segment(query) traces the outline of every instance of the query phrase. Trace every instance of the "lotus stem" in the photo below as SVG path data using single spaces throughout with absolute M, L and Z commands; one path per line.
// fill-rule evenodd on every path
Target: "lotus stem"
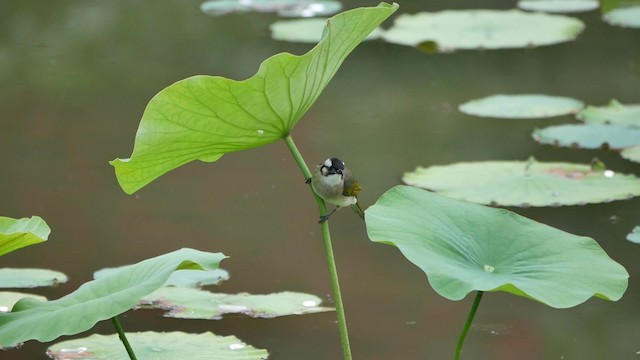
M 460 358 L 462 347 L 464 343 L 465 338 L 470 328 L 475 315 L 482 298 L 484 291 L 477 291 L 474 301 L 468 315 L 467 319 L 461 332 L 459 336 L 456 348 L 454 359 L 459 360 Z
M 330 277 L 333 297 L 335 302 L 338 324 L 343 353 L 344 360 L 351 360 L 352 358 L 344 308 L 341 294 L 336 264 L 333 252 L 332 244 L 330 236 L 329 223 L 330 222 L 326 221 L 321 224 L 321 229 L 328 269 Z M 305 179 L 311 178 L 311 173 L 290 135 L 288 135 L 283 138 L 285 142 L 303 174 Z M 321 218 L 327 214 L 325 201 L 312 191 L 313 195 L 318 207 Z
M 130 359 L 133 360 L 137 360 L 136 356 L 127 339 L 125 333 L 121 324 L 117 316 L 115 316 L 111 318 L 111 319 L 120 339 L 124 346 Z

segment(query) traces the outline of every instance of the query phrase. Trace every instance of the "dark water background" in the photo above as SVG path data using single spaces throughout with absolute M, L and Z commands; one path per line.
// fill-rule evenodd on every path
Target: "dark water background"
M 271 41 L 267 26 L 278 18 L 271 14 L 248 14 L 211 18 L 199 12 L 199 1 L 33 1 L 0 2 L 0 215 L 15 217 L 41 215 L 54 230 L 48 242 L 1 257 L 0 266 L 53 268 L 67 273 L 71 281 L 57 288 L 35 290 L 51 298 L 61 297 L 89 279 L 97 269 L 130 263 L 183 247 L 223 252 L 231 257 L 223 262 L 232 279 L 218 288 L 222 292 L 268 293 L 288 290 L 314 293 L 330 301 L 330 288 L 314 203 L 298 169 L 283 143 L 225 156 L 214 164 L 193 163 L 164 176 L 132 196 L 123 194 L 107 161 L 130 154 L 137 125 L 148 100 L 163 87 L 193 74 L 209 74 L 241 79 L 251 76 L 263 59 L 281 51 L 302 54 L 312 46 Z M 524 160 L 533 154 L 538 160 L 588 162 L 597 155 L 616 171 L 640 175 L 640 167 L 609 152 L 553 148 L 536 144 L 529 135 L 534 128 L 574 121 L 570 116 L 541 120 L 514 121 L 472 118 L 456 111 L 458 103 L 497 93 L 539 93 L 574 97 L 594 105 L 604 105 L 613 97 L 624 103 L 640 103 L 640 31 L 603 24 L 597 12 L 576 15 L 588 25 L 577 41 L 543 48 L 491 51 L 466 51 L 442 55 L 424 55 L 411 48 L 378 42 L 363 43 L 347 60 L 329 86 L 292 134 L 308 163 L 313 164 L 333 155 L 344 159 L 363 184 L 362 204 L 371 205 L 385 190 L 399 183 L 402 174 L 419 166 L 478 160 Z M 582 359 L 638 359 L 640 350 L 640 287 L 638 283 L 640 248 L 624 238 L 640 220 L 639 199 L 605 204 L 563 208 L 517 209 L 519 213 L 570 232 L 595 238 L 612 258 L 623 264 L 632 276 L 626 296 L 617 303 L 594 299 L 572 309 L 560 310 L 507 294 L 489 293 L 484 298 L 464 349 L 464 359 Z M 363 223 L 347 210 L 332 218 L 333 238 L 355 359 L 449 359 L 472 299 L 454 302 L 439 297 L 429 286 L 423 272 L 405 260 L 396 249 L 368 241 Z M 128 312 L 121 320 L 128 331 L 211 331 L 220 335 L 232 334 L 257 347 L 269 349 L 272 359 L 326 360 L 342 358 L 334 313 L 264 320 L 230 317 L 217 321 L 163 319 L 157 311 Z M 402 2 L 399 13 L 450 8 L 513 8 L 516 1 L 458 1 Z M 41 359 L 46 345 L 28 341 L 22 350 L 0 353 L 1 359 Z M 114 332 L 109 322 L 103 322 L 85 334 Z M 377 4 L 360 0 L 347 2 L 347 8 Z

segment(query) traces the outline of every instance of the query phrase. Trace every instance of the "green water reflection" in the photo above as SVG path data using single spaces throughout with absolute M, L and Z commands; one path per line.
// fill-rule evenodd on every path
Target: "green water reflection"
M 226 156 L 214 164 L 194 163 L 161 178 L 131 197 L 123 194 L 107 161 L 130 154 L 137 125 L 148 100 L 163 87 L 192 74 L 214 74 L 242 80 L 251 75 L 263 59 L 282 50 L 300 54 L 311 46 L 272 41 L 267 30 L 275 15 L 249 14 L 214 18 L 200 14 L 198 1 L 6 1 L 0 4 L 0 146 L 3 156 L 0 184 L 0 214 L 15 217 L 41 215 L 53 229 L 49 242 L 2 257 L 3 265 L 49 267 L 69 274 L 69 283 L 41 293 L 58 298 L 89 279 L 94 270 L 133 262 L 183 247 L 222 252 L 232 257 L 222 263 L 232 277 L 220 291 L 264 293 L 288 290 L 310 292 L 327 299 L 330 291 L 314 204 L 301 175 L 283 143 Z M 533 128 L 573 121 L 570 116 L 544 120 L 511 121 L 473 118 L 456 111 L 458 103 L 496 93 L 540 93 L 573 97 L 594 105 L 604 105 L 613 97 L 624 103 L 640 103 L 640 43 L 638 30 L 611 27 L 602 22 L 597 11 L 579 15 L 588 28 L 575 42 L 542 48 L 426 55 L 411 48 L 373 41 L 359 46 L 293 134 L 307 162 L 316 163 L 331 155 L 342 157 L 364 185 L 361 201 L 367 206 L 415 166 L 477 160 L 523 160 L 533 155 L 540 160 L 588 162 L 597 155 L 616 171 L 640 174 L 640 167 L 608 152 L 559 149 L 535 144 L 529 136 Z M 631 273 L 629 291 L 618 304 L 595 299 L 575 308 L 561 311 L 505 294 L 487 294 L 477 316 L 477 328 L 469 336 L 463 353 L 470 359 L 633 359 L 637 358 L 640 290 L 635 277 L 640 274 L 639 247 L 623 239 L 640 220 L 640 201 L 636 200 L 581 207 L 516 210 L 521 214 L 577 234 L 591 236 Z M 406 261 L 394 248 L 368 242 L 363 224 L 351 212 L 344 211 L 332 218 L 333 236 L 355 359 L 449 359 L 471 299 L 451 303 L 433 293 L 421 271 Z M 268 320 L 229 318 L 216 322 L 164 319 L 154 312 L 134 312 L 121 319 L 128 331 L 156 330 L 211 331 L 221 335 L 232 334 L 257 347 L 269 349 L 274 359 L 339 359 L 341 353 L 334 313 Z M 503 1 L 460 1 L 453 4 L 443 1 L 401 3 L 400 13 L 454 8 L 509 8 Z M 42 358 L 45 345 L 29 342 L 22 350 L 0 355 L 14 359 Z M 97 325 L 93 332 L 112 333 L 109 323 Z M 347 2 L 346 7 L 376 4 L 360 0 Z

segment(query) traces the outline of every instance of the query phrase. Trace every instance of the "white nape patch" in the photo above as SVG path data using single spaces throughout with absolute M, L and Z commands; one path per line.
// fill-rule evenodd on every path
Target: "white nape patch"
M 323 165 L 329 168 L 332 167 L 333 163 L 332 165 L 332 162 L 330 158 L 326 160 L 325 160 L 323 164 L 325 164 Z

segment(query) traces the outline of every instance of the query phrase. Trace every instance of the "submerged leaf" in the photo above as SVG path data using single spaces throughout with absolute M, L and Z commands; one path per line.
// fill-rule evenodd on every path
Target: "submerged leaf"
M 542 129 L 536 129 L 531 136 L 538 142 L 544 144 L 548 144 L 566 147 L 576 147 L 590 149 L 597 149 L 606 146 L 612 149 L 621 149 L 640 144 L 640 129 L 614 125 L 586 124 L 571 124 L 567 125 L 550 126 Z
M 611 124 L 623 126 L 640 127 L 640 105 L 624 105 L 614 99 L 606 106 L 599 107 L 593 106 L 588 106 L 579 112 L 575 117 L 589 124 Z
M 428 41 L 437 43 L 439 51 L 450 51 L 458 49 L 484 49 L 517 48 L 554 44 L 575 39 L 585 26 L 583 22 L 577 19 L 560 15 L 553 15 L 537 13 L 528 13 L 517 10 L 447 10 L 439 12 L 431 13 L 424 12 L 413 15 L 403 14 L 397 17 L 392 27 L 381 36 L 387 41 L 402 45 L 417 46 Z
M 295 315 L 331 311 L 335 309 L 319 306 L 322 300 L 316 296 L 308 294 L 291 292 L 285 292 L 262 295 L 254 295 L 246 293 L 236 294 L 226 294 L 212 293 L 204 290 L 174 287 L 163 287 L 140 300 L 141 307 L 159 308 L 170 311 L 164 316 L 179 318 L 202 319 L 219 319 L 225 314 L 238 313 L 257 318 L 270 318 L 291 315 Z
M 234 336 L 218 336 L 212 333 L 193 334 L 181 332 L 143 332 L 141 333 L 125 333 L 138 359 L 169 360 L 179 359 L 236 360 L 259 360 L 269 358 L 266 350 L 258 349 L 246 344 Z M 49 347 L 47 354 L 51 359 L 58 360 L 74 359 L 79 360 L 129 360 L 127 353 L 117 335 L 99 335 L 95 334 L 88 337 L 60 342 Z
M 212 0 L 201 3 L 201 11 L 206 14 L 216 16 L 232 13 L 240 13 L 252 11 L 270 13 L 274 12 L 281 16 L 304 17 L 323 16 L 333 14 L 337 12 L 342 8 L 342 4 L 337 1 L 318 0 L 312 1 L 288 0 L 254 0 L 248 1 L 244 0 Z
M 623 27 L 640 28 L 640 6 L 632 6 L 628 7 L 622 7 L 614 9 L 608 12 L 603 15 L 603 20 L 610 24 Z
M 65 283 L 68 279 L 66 275 L 60 272 L 47 269 L 15 268 L 0 268 L 0 288 L 29 288 L 47 286 L 55 286 L 60 283 Z
M 383 194 L 377 202 L 366 211 L 367 231 L 371 241 L 395 245 L 407 259 L 419 267 L 425 272 L 432 287 L 440 295 L 451 300 L 460 300 L 473 291 L 501 291 L 530 298 L 555 308 L 566 308 L 580 304 L 593 296 L 615 301 L 621 298 L 628 286 L 628 274 L 624 267 L 612 260 L 592 238 L 573 235 L 523 217 L 506 210 L 487 207 L 455 200 L 413 187 L 397 186 Z
M 600 6 L 599 2 L 596 0 L 520 0 L 517 5 L 521 9 L 530 11 L 534 11 L 554 13 L 570 13 L 583 12 L 595 10 Z
M 189 162 L 197 160 L 210 162 L 218 160 L 223 154 L 261 146 L 275 141 L 287 135 L 316 100 L 350 52 L 373 30 L 396 10 L 398 6 L 381 3 L 378 7 L 354 9 L 337 15 L 328 20 L 322 40 L 306 54 L 297 56 L 286 53 L 278 54 L 264 61 L 255 75 L 246 80 L 237 81 L 215 76 L 196 76 L 179 81 L 163 90 L 152 98 L 145 110 L 137 132 L 133 152 L 129 159 L 117 159 L 112 162 L 120 185 L 126 193 L 131 194 L 165 173 Z
M 444 166 L 418 167 L 415 171 L 404 173 L 403 181 L 407 184 L 431 190 L 450 197 L 487 205 L 516 206 L 546 206 L 577 205 L 589 203 L 596 203 L 627 199 L 640 195 L 640 180 L 633 175 L 626 175 L 609 170 L 595 171 L 588 165 L 554 162 L 539 162 L 532 159 L 528 161 L 504 161 L 464 162 Z
M 627 236 L 626 239 L 631 242 L 636 243 L 640 243 L 640 226 L 636 226 Z
M 628 160 L 635 162 L 640 163 L 640 144 L 635 146 L 624 149 L 621 153 L 622 157 Z
M 0 217 L 0 256 L 21 248 L 46 241 L 51 231 L 49 227 L 43 219 L 37 216 L 34 216 L 30 218 L 14 219 L 6 217 Z
M 186 248 L 123 267 L 102 278 L 85 283 L 72 293 L 59 299 L 45 302 L 22 299 L 15 305 L 11 313 L 0 314 L 0 347 L 11 347 L 28 340 L 37 340 L 41 342 L 51 341 L 62 335 L 72 335 L 89 329 L 99 321 L 111 318 L 132 308 L 140 298 L 153 292 L 165 283 L 173 271 L 180 269 L 215 269 L 225 256 L 219 253 L 211 253 Z
M 467 102 L 459 106 L 460 111 L 467 114 L 484 117 L 507 118 L 523 119 L 526 118 L 542 118 L 551 117 L 575 113 L 579 111 L 584 105 L 581 101 L 571 98 L 554 96 L 531 94 L 524 95 L 495 95 Z

